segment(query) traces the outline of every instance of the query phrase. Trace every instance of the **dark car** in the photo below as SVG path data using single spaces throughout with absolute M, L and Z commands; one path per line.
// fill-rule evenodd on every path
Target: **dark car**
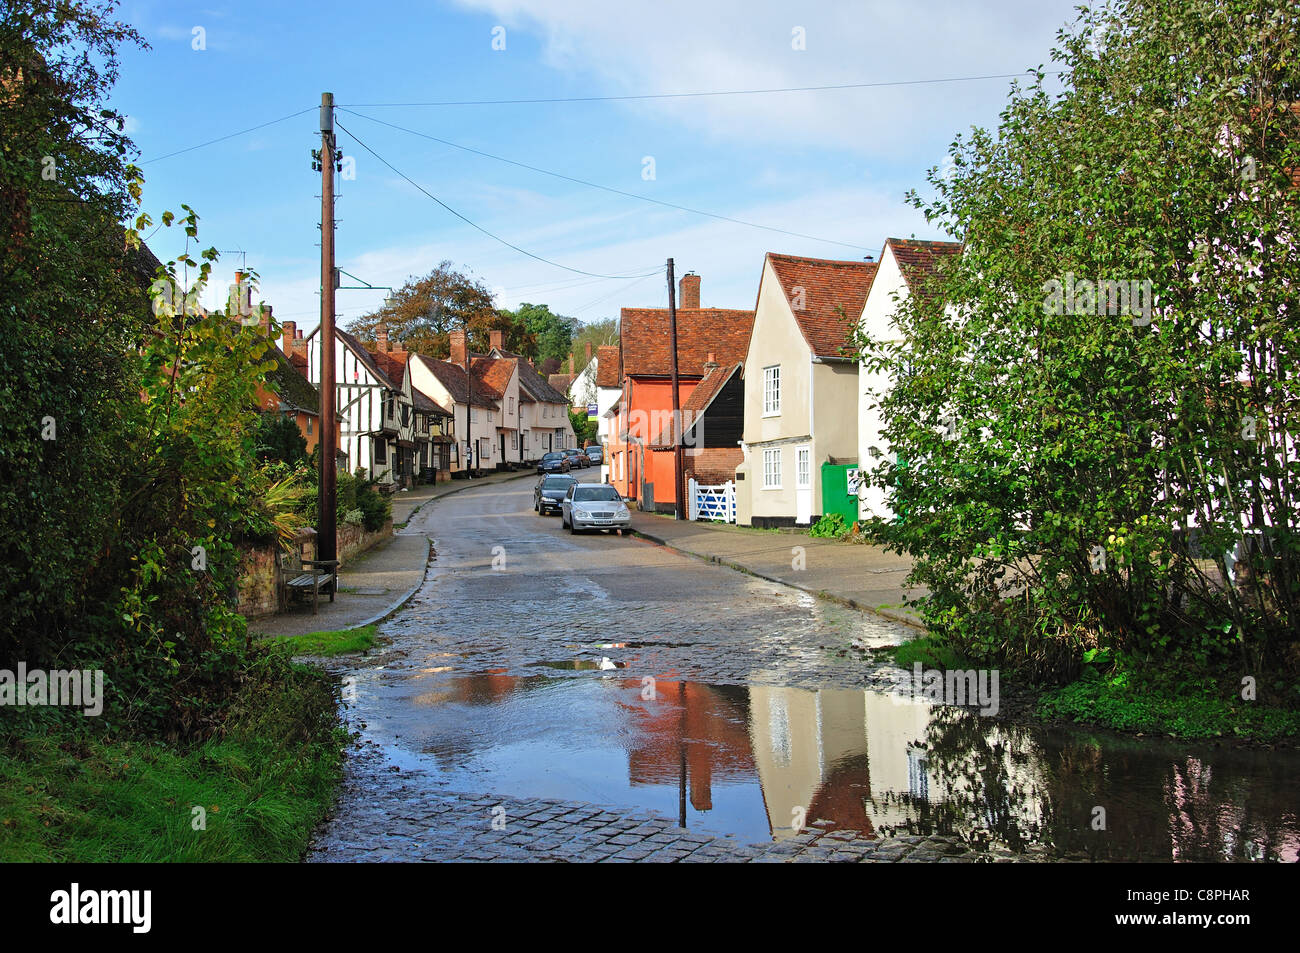
M 567 448 L 561 451 L 569 461 L 571 468 L 582 468 L 591 466 L 585 455 L 581 451 L 571 448 Z
M 546 453 L 538 463 L 537 470 L 538 474 L 555 473 L 566 473 L 570 470 L 572 465 L 564 453 L 556 451 Z
M 602 447 L 593 445 L 585 449 L 584 453 L 588 460 L 593 465 L 598 465 L 602 463 L 603 457 Z
M 573 476 L 553 474 L 543 476 L 536 485 L 534 495 L 534 509 L 540 516 L 552 511 L 560 513 L 562 500 L 566 495 L 569 487 L 579 481 Z

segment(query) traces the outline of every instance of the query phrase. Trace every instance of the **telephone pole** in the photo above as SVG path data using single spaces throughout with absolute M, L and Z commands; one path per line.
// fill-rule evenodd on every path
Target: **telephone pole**
M 673 258 L 668 258 L 667 269 L 669 306 L 672 386 L 674 453 L 675 520 L 685 520 L 685 506 L 683 476 L 683 436 L 679 387 L 678 346 L 674 268 Z
M 336 155 L 333 116 L 333 93 L 325 92 L 321 96 L 320 123 L 322 145 L 318 162 L 322 176 L 321 215 L 321 311 L 319 344 L 320 356 L 320 468 L 318 486 L 318 520 L 316 546 L 316 560 L 333 560 L 337 558 L 336 538 L 336 453 L 335 282 L 334 174 Z

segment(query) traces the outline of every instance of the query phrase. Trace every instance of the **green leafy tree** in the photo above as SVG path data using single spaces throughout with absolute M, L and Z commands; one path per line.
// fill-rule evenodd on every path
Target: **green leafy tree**
M 261 461 L 280 461 L 292 467 L 307 460 L 307 442 L 293 418 L 277 412 L 267 412 L 262 414 L 255 436 L 256 454 Z
M 541 362 L 549 359 L 566 360 L 572 348 L 573 336 L 579 325 L 575 319 L 556 314 L 545 304 L 522 303 L 518 309 L 510 314 L 513 322 L 535 341 L 533 353 L 525 355 Z
M 598 442 L 598 434 L 599 430 L 597 421 L 590 421 L 584 411 L 576 411 L 569 409 L 569 417 L 579 447 Z
M 581 373 L 587 363 L 585 345 L 591 344 L 593 359 L 596 355 L 597 349 L 602 346 L 617 345 L 619 341 L 618 325 L 615 319 L 605 319 L 582 324 L 574 334 L 571 345 L 571 349 L 575 358 L 575 373 Z
M 123 118 L 106 103 L 117 74 L 119 46 L 145 46 L 137 32 L 112 18 L 113 3 L 33 2 L 0 7 L 0 332 L 0 582 L 0 659 L 36 664 L 64 653 L 87 610 L 91 574 L 110 538 L 124 495 L 118 458 L 129 437 L 124 407 L 139 396 L 131 354 L 144 336 L 149 310 L 146 288 L 156 264 L 151 255 L 124 248 L 121 221 L 128 218 L 139 189 Z
M 893 388 L 880 402 L 892 453 L 873 472 L 901 519 L 873 526 L 878 538 L 916 558 L 913 580 L 931 590 L 922 610 L 928 625 L 972 656 L 1012 662 L 1044 677 L 1069 677 L 1088 647 L 1111 647 L 1142 663 L 1207 666 L 1236 658 L 1243 674 L 1274 672 L 1268 688 L 1294 693 L 1300 662 L 1300 541 L 1296 533 L 1300 466 L 1296 453 L 1300 336 L 1300 220 L 1294 174 L 1300 166 L 1300 10 L 1246 0 L 1133 0 L 1088 8 L 1058 37 L 1063 93 L 1049 94 L 1045 74 L 1012 96 L 995 134 L 979 128 L 953 142 L 949 170 L 930 174 L 935 197 L 911 202 L 966 246 L 898 311 L 898 341 L 862 341 L 867 368 L 892 374 Z

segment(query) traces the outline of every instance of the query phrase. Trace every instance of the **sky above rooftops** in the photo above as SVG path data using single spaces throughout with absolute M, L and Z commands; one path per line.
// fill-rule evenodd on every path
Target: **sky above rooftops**
M 585 322 L 618 316 L 619 307 L 665 307 L 664 260 L 701 275 L 704 307 L 753 308 L 765 252 L 848 259 L 876 256 L 886 236 L 946 239 L 903 201 L 908 188 L 926 190 L 925 169 L 942 165 L 948 142 L 972 125 L 994 126 L 1010 87 L 1010 79 L 818 91 L 620 101 L 425 106 L 412 103 L 632 95 L 909 81 L 1017 73 L 1049 62 L 1055 31 L 1073 19 L 1073 0 L 986 3 L 939 0 L 923 10 L 899 3 L 635 2 L 613 7 L 604 2 L 461 0 L 455 2 L 307 5 L 242 2 L 206 6 L 127 1 L 119 14 L 143 33 L 153 49 L 127 52 L 114 102 L 127 116 L 146 174 L 145 203 L 153 218 L 185 201 L 199 212 L 201 242 L 224 251 L 214 281 L 213 306 L 243 262 L 261 274 L 261 294 L 280 318 L 310 329 L 319 317 L 319 176 L 311 171 L 321 91 L 334 92 L 340 123 L 412 181 L 495 235 L 554 262 L 601 275 L 654 274 L 627 280 L 595 279 L 525 257 L 458 220 L 340 130 L 340 147 L 355 163 L 355 177 L 338 182 L 337 265 L 373 285 L 398 285 L 448 259 L 495 290 L 500 307 L 539 301 Z M 628 193 L 812 236 L 798 238 L 647 203 L 483 157 L 382 124 L 375 120 Z M 384 292 L 343 290 L 338 305 L 343 324 L 379 306 Z M 182 251 L 174 228 L 148 240 L 164 261 Z M 170 154 L 302 110 L 302 114 L 203 148 Z

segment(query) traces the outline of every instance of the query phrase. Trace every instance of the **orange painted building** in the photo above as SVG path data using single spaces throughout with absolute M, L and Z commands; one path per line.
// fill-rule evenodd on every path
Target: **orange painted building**
M 673 412 L 671 335 L 669 309 L 621 309 L 619 371 L 622 394 L 603 420 L 610 483 L 625 497 L 644 510 L 672 511 L 676 505 L 675 453 L 652 451 L 653 446 L 672 423 Z M 744 360 L 754 319 L 753 310 L 700 308 L 700 276 L 688 273 L 680 281 L 680 306 L 677 311 L 679 402 L 685 409 L 695 389 L 716 364 L 729 368 Z M 687 431 L 691 429 L 691 417 L 683 416 Z

